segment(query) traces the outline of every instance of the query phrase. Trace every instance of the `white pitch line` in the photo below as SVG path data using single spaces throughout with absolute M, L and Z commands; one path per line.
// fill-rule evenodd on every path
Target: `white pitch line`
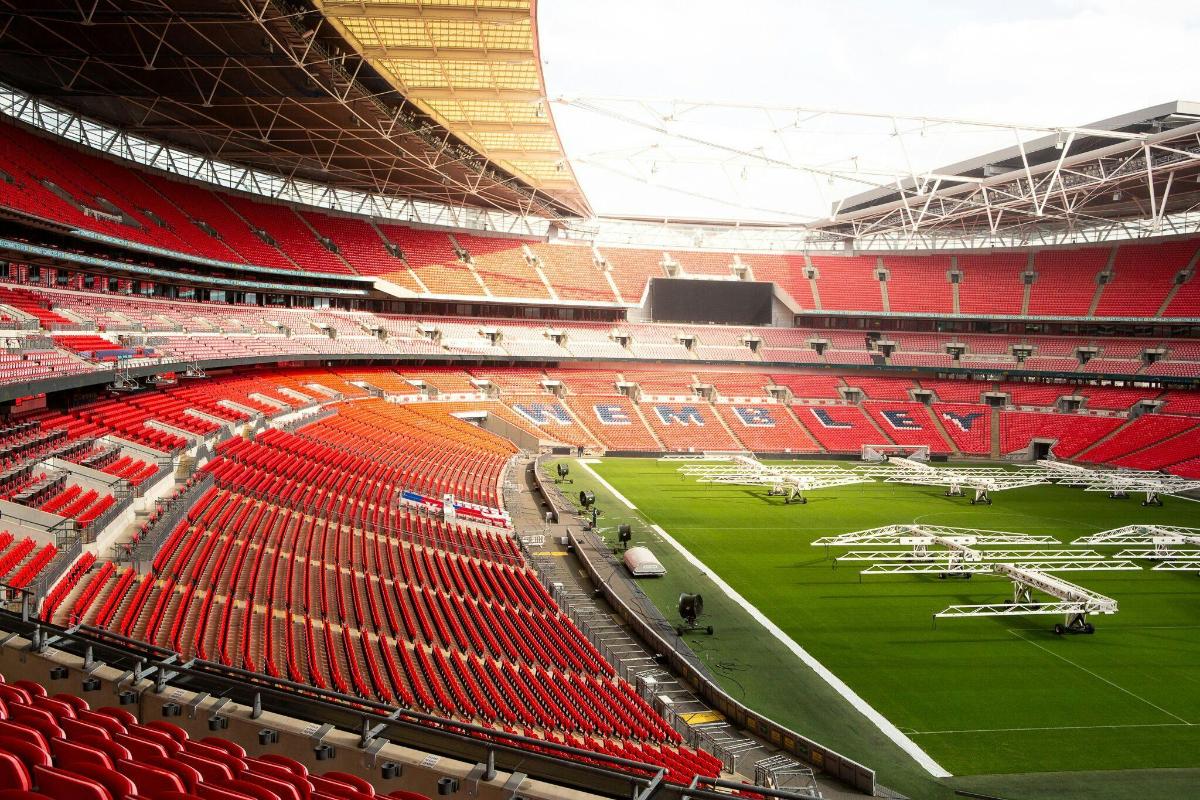
M 1009 632 L 1018 638 L 1096 678 L 1101 681 L 1173 718 L 1186 725 L 1193 725 L 1188 721 L 1106 678 L 1059 654 L 1021 635 L 1016 631 L 1009 628 Z
M 657 524 L 652 524 L 651 528 L 673 547 L 693 566 L 704 573 L 724 594 L 741 607 L 798 658 L 844 698 L 847 702 L 871 721 L 883 733 L 935 778 L 953 777 L 892 723 L 852 690 L 849 686 L 804 649 L 773 622 Z
M 594 460 L 587 460 L 577 459 L 577 463 L 593 477 L 622 503 L 630 509 L 636 510 L 636 506 L 631 502 L 614 487 L 591 468 L 588 462 L 595 463 L 599 463 Z
M 968 734 L 1015 732 L 1110 729 L 1143 728 L 1176 727 L 1193 727 L 1194 723 L 1157 723 L 1066 726 L 1020 727 L 992 729 L 974 729 L 923 731 L 913 731 L 908 734 L 914 736 L 933 735 Z

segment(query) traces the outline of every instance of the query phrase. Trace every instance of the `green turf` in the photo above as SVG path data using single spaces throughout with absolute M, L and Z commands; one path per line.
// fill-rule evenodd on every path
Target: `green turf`
M 1170 499 L 1162 509 L 1061 487 L 1034 487 L 1001 493 L 992 507 L 974 507 L 935 488 L 874 484 L 812 492 L 806 506 L 787 506 L 756 488 L 699 484 L 679 476 L 676 464 L 645 459 L 607 459 L 593 468 L 637 506 L 643 517 L 661 526 L 953 774 L 989 776 L 982 784 L 995 790 L 1007 773 L 1028 797 L 1041 796 L 1014 774 L 1200 767 L 1200 577 L 1191 573 L 1069 573 L 1064 577 L 1118 599 L 1120 614 L 1096 619 L 1097 635 L 1055 637 L 1050 617 L 931 621 L 931 614 L 952 603 L 984 603 L 1006 598 L 1010 586 L 996 577 L 946 582 L 931 576 L 867 577 L 846 565 L 834 570 L 824 551 L 809 544 L 817 536 L 912 521 L 1055 535 L 1064 542 L 1082 534 L 1138 522 L 1200 526 L 1200 504 Z M 730 692 L 780 722 L 878 769 L 881 781 L 917 797 L 941 795 L 919 767 L 846 706 L 837 695 L 649 529 L 641 525 L 635 538 L 648 543 L 670 571 L 666 578 L 640 584 L 654 603 L 671 617 L 679 591 L 702 591 L 715 636 L 688 639 Z M 610 529 L 633 515 L 576 466 L 576 488 L 595 488 L 606 511 L 600 524 Z M 1115 783 L 1095 797 L 1130 796 Z

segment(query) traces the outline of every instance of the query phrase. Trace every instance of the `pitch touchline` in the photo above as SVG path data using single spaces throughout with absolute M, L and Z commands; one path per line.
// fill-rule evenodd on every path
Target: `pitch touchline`
M 617 499 L 630 509 L 636 510 L 636 506 L 596 472 L 592 468 L 587 461 L 578 458 L 576 462 L 612 494 Z
M 1008 631 L 1018 638 L 1100 680 L 1138 700 L 1154 708 L 1186 725 L 1192 725 L 1188 721 L 1106 678 L 1023 636 L 1016 631 L 1011 629 Z
M 803 663 L 811 669 L 852 706 L 930 774 L 935 777 L 953 777 L 950 773 L 935 761 L 885 717 L 876 710 L 844 682 L 804 649 L 758 609 L 657 524 L 652 524 L 651 528 L 666 542 L 675 549 L 694 567 L 699 570 L 728 597 L 764 627 Z
M 1183 723 L 1155 723 L 1099 725 L 1065 726 L 1023 727 L 987 729 L 970 729 L 927 731 L 909 731 L 908 736 L 955 734 L 966 734 L 1012 732 L 1108 729 L 1143 728 L 1172 727 L 1193 727 L 1195 723 L 1181 722 Z
M 666 542 L 679 552 L 689 563 L 702 572 L 728 597 L 736 603 L 846 700 L 849 704 L 866 717 L 883 733 L 934 777 L 953 777 L 950 773 L 935 761 L 902 732 L 890 721 L 872 707 L 831 671 L 805 650 L 773 622 L 657 524 L 651 524 L 651 528 Z M 576 462 L 629 509 L 636 510 L 636 506 L 597 473 L 583 459 Z

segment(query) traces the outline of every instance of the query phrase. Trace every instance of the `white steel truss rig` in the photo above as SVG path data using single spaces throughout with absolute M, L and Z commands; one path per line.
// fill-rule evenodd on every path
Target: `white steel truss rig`
M 1116 601 L 1046 573 L 1072 571 L 1137 571 L 1141 568 L 1127 559 L 1106 559 L 1094 550 L 1030 548 L 1015 550 L 980 550 L 989 545 L 1043 545 L 1060 543 L 1049 536 L 966 528 L 914 525 L 894 525 L 816 539 L 812 544 L 825 547 L 910 546 L 911 550 L 856 550 L 835 559 L 835 565 L 842 561 L 871 562 L 859 575 L 908 574 L 935 574 L 945 578 L 968 578 L 979 573 L 1007 577 L 1013 584 L 1012 600 L 1001 604 L 954 605 L 934 614 L 934 618 L 1063 614 L 1064 622 L 1055 625 L 1056 633 L 1093 633 L 1094 627 L 1085 620 L 1088 613 L 1117 613 Z M 1057 602 L 1035 601 L 1034 590 L 1050 596 Z
M 812 490 L 875 482 L 868 476 L 833 465 L 805 465 L 783 466 L 766 465 L 749 456 L 735 456 L 730 459 L 733 463 L 720 464 L 686 463 L 679 468 L 680 476 L 695 477 L 698 483 L 728 484 L 769 487 L 768 496 L 783 496 L 786 503 L 807 503 L 805 492 Z
M 1116 600 L 1024 564 L 993 564 L 991 572 L 1010 578 L 1013 592 L 1011 601 L 1006 603 L 970 605 L 952 605 L 934 614 L 934 618 L 991 617 L 996 616 L 1063 615 L 1064 621 L 1054 625 L 1054 633 L 1094 633 L 1094 626 L 1085 618 L 1089 614 L 1114 614 L 1118 612 L 1118 604 Z M 1050 602 L 1036 600 L 1033 594 L 1035 590 L 1055 599 Z M 1108 567 L 1112 569 L 1138 569 L 1134 564 L 1127 567 Z
M 956 468 L 939 467 L 904 457 L 891 456 L 887 466 L 880 465 L 856 469 L 861 474 L 868 474 L 883 478 L 884 482 L 946 487 L 946 496 L 962 496 L 964 487 L 973 487 L 975 494 L 970 503 L 992 505 L 991 493 L 1044 484 L 1050 482 L 1045 473 L 1029 470 L 1017 472 L 995 467 L 978 467 Z
M 1059 485 L 1078 487 L 1091 492 L 1105 492 L 1115 498 L 1126 498 L 1132 493 L 1144 493 L 1143 506 L 1162 505 L 1162 496 L 1180 494 L 1190 491 L 1200 490 L 1200 482 L 1164 473 L 1128 470 L 1097 470 L 1056 461 L 1038 460 L 1037 471 L 1051 474 Z
M 1129 548 L 1116 553 L 1115 558 L 1152 560 L 1157 562 L 1152 569 L 1160 571 L 1200 571 L 1200 528 L 1154 525 L 1129 525 L 1078 538 L 1073 543 L 1077 545 L 1124 546 Z

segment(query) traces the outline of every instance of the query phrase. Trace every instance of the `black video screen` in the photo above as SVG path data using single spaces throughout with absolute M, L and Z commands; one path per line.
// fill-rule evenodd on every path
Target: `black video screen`
M 765 325 L 770 324 L 773 295 L 773 284 L 768 282 L 651 278 L 648 303 L 652 321 L 658 322 L 672 322 Z

